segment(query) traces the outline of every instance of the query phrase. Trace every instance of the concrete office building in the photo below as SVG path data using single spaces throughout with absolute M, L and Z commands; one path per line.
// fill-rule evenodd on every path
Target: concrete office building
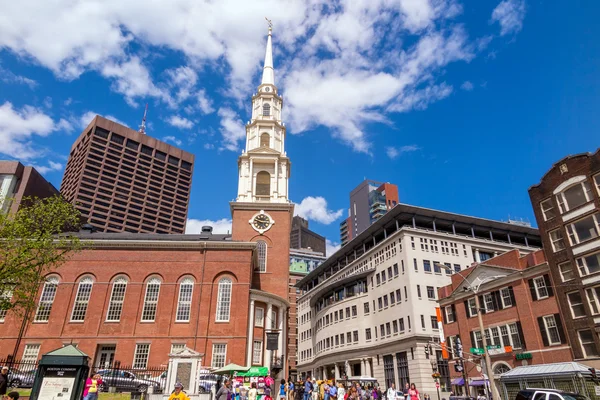
M 294 216 L 292 220 L 292 226 L 290 236 L 290 248 L 295 249 L 310 249 L 319 253 L 325 254 L 326 250 L 326 238 L 310 230 L 308 221 L 300 216 Z
M 16 212 L 21 204 L 23 197 L 33 197 L 44 198 L 53 196 L 59 194 L 58 190 L 50 183 L 32 166 L 25 166 L 17 161 L 0 161 L 0 212 L 4 213 L 9 212 Z
M 537 230 L 529 227 L 500 222 L 402 204 L 398 204 L 298 283 L 303 294 L 298 300 L 298 356 L 298 370 L 301 375 L 309 374 L 317 378 L 370 375 L 376 378 L 385 388 L 394 383 L 400 388 L 407 382 L 415 383 L 422 393 L 435 393 L 431 364 L 424 353 L 425 345 L 433 338 L 439 337 L 435 309 L 437 305 L 437 289 L 451 283 L 451 274 L 438 266 L 443 264 L 457 271 L 469 268 L 473 262 L 486 260 L 506 251 L 516 249 L 523 255 L 538 249 L 541 244 Z M 444 377 L 449 377 L 448 362 L 440 359 L 437 367 Z
M 540 182 L 528 189 L 553 279 L 556 285 L 556 296 L 565 321 L 566 332 L 573 350 L 575 360 L 600 369 L 600 254 L 600 149 L 593 154 L 587 153 L 569 156 L 559 161 L 542 177 Z
M 184 233 L 187 217 L 194 158 L 192 154 L 102 117 L 96 116 L 75 142 L 72 147 L 61 186 L 61 192 L 67 201 L 74 203 L 88 222 L 99 231 L 107 232 L 158 233 Z
M 380 218 L 388 211 L 399 203 L 398 190 L 396 185 L 369 180 L 365 180 L 350 192 L 350 205 L 347 218 L 340 225 L 340 233 L 341 245 L 343 246 L 363 231 Z

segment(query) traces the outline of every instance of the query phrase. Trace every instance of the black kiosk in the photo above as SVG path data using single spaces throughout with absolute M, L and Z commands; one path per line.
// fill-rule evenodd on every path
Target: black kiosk
M 80 400 L 89 371 L 89 357 L 71 344 L 43 355 L 39 363 L 30 398 L 32 400 Z

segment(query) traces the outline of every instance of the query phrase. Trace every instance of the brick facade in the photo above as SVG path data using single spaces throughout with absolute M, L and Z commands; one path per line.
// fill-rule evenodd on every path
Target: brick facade
M 539 364 L 572 361 L 572 356 L 563 320 L 559 313 L 559 309 L 548 265 L 541 250 L 526 256 L 520 256 L 518 250 L 513 250 L 452 276 L 452 284 L 441 288 L 439 292 L 439 301 L 444 321 L 443 326 L 450 354 L 449 369 L 452 378 L 460 378 L 462 374 L 454 371 L 454 365 L 459 362 L 457 353 L 453 351 L 456 342 L 455 337 L 460 337 L 464 352 L 464 357 L 473 361 L 464 363 L 467 377 L 481 377 L 481 373 L 476 371 L 476 366 L 479 362 L 478 358 L 468 354 L 471 348 L 482 348 L 476 343 L 474 332 L 480 329 L 476 313 L 470 314 L 468 302 L 475 297 L 473 291 L 465 291 L 463 287 L 477 287 L 478 282 L 482 282 L 477 291 L 482 309 L 485 309 L 482 317 L 484 329 L 493 329 L 487 344 L 513 345 L 513 351 L 491 356 L 491 364 L 497 377 L 502 369 L 510 369 L 527 364 Z M 551 334 L 546 327 L 543 317 L 553 317 L 557 327 Z M 516 354 L 530 353 L 532 358 L 524 362 L 516 359 Z M 540 287 L 536 290 L 535 281 L 538 277 L 545 289 Z M 501 325 L 507 328 L 508 337 L 503 337 Z M 491 303 L 486 307 L 486 299 L 491 299 Z M 498 337 L 494 336 L 498 327 Z M 507 338 L 510 343 L 504 343 Z
M 599 237 L 600 209 L 600 149 L 593 154 L 589 153 L 570 156 L 559 161 L 541 178 L 540 182 L 529 189 L 529 194 L 537 221 L 553 279 L 557 284 L 556 291 L 558 302 L 565 320 L 566 331 L 573 349 L 575 360 L 584 360 L 586 364 L 600 368 L 600 339 L 597 334 L 600 330 L 599 311 L 592 308 L 594 294 L 600 281 L 600 241 Z M 587 237 L 574 240 L 571 224 L 583 221 L 593 221 L 594 216 L 598 222 L 582 229 L 582 233 Z M 581 188 L 582 196 L 572 204 L 563 200 L 562 194 Z M 581 297 L 580 315 L 575 316 L 568 299 L 569 294 Z M 562 235 L 562 248 L 555 248 L 550 237 L 551 231 Z M 587 332 L 590 340 L 586 354 L 578 332 Z M 541 202 L 552 209 L 544 214 Z M 587 264 L 587 268 L 582 267 L 583 262 Z M 565 203 L 559 205 L 559 199 Z

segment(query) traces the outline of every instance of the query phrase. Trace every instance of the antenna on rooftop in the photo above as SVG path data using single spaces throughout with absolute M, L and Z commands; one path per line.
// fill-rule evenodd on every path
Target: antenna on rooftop
M 145 107 L 144 115 L 142 121 L 142 122 L 139 128 L 139 132 L 143 134 L 146 134 L 146 120 L 148 108 L 148 102 Z

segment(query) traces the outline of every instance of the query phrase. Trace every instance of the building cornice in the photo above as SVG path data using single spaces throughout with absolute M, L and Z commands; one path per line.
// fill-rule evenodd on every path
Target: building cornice
M 209 250 L 253 250 L 257 247 L 255 242 L 246 242 L 224 241 L 215 242 L 207 241 L 176 241 L 154 240 L 133 240 L 87 239 L 83 239 L 81 242 L 83 249 L 186 249 Z
M 294 204 L 290 202 L 286 203 L 257 202 L 237 202 L 233 201 L 229 203 L 231 212 L 234 210 L 245 210 L 256 211 L 257 209 L 261 209 L 267 211 L 293 211 L 294 207 Z
M 288 300 L 274 294 L 255 289 L 250 289 L 250 299 L 255 300 L 262 301 L 267 303 L 274 300 L 282 305 L 286 307 L 291 306 Z

